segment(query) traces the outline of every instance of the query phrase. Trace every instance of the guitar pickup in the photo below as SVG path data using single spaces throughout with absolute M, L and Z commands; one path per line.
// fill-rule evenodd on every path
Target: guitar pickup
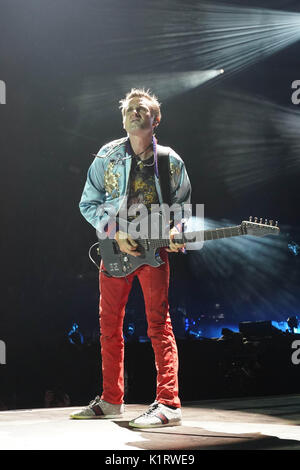
M 119 254 L 120 252 L 119 246 L 117 242 L 114 240 L 113 243 L 113 248 L 114 254 Z

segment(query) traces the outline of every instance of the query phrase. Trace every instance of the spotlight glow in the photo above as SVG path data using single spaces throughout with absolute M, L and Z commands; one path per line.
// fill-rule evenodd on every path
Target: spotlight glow
M 299 301 L 297 266 L 291 267 L 285 236 L 281 235 L 277 237 L 266 237 L 260 238 L 244 236 L 205 242 L 203 248 L 198 252 L 192 252 L 189 261 L 192 270 L 195 276 L 201 279 L 204 272 L 206 277 L 206 285 L 211 285 L 215 291 L 214 295 L 225 300 L 226 305 L 230 305 L 230 309 L 239 319 L 242 312 L 251 313 L 251 318 L 258 318 L 265 320 L 272 318 L 276 321 L 281 321 L 286 316 L 286 312 L 297 312 Z M 225 220 L 216 222 L 210 219 L 205 219 L 205 229 L 236 225 Z
M 200 69 L 216 69 L 221 63 L 227 74 L 239 71 L 279 51 L 300 39 L 300 14 L 261 8 L 252 8 L 201 2 L 201 4 L 189 5 L 187 10 L 183 12 L 181 7 L 173 8 L 165 27 L 164 32 L 160 34 L 161 44 L 159 51 L 163 57 L 164 63 L 170 63 L 190 60 Z M 163 15 L 159 18 L 162 22 L 167 19 Z
M 232 194 L 257 189 L 281 176 L 282 170 L 288 175 L 300 170 L 300 142 L 299 138 L 300 112 L 297 108 L 279 106 L 265 99 L 234 92 L 217 91 L 215 95 L 216 103 L 213 108 L 214 124 L 214 131 L 218 138 L 211 141 L 209 157 L 214 164 L 215 177 L 221 177 Z
M 140 57 L 140 69 L 147 72 L 159 69 L 169 70 L 174 67 L 187 69 L 210 70 L 222 68 L 226 70 L 226 75 L 239 71 L 282 50 L 300 39 L 300 13 L 287 12 L 261 8 L 244 7 L 232 5 L 223 5 L 216 3 L 195 3 L 176 1 L 172 0 L 163 2 L 153 0 L 149 6 L 143 6 L 132 12 L 137 24 L 144 24 L 144 28 L 135 35 L 128 37 L 124 34 L 122 38 L 111 38 L 107 43 L 108 51 L 115 60 L 126 53 L 129 60 Z M 117 50 L 111 48 L 118 45 Z
M 111 80 L 104 86 L 99 87 L 99 77 L 90 77 L 85 81 L 83 90 L 81 95 L 73 99 L 80 111 L 81 119 L 88 114 L 90 118 L 93 117 L 99 119 L 104 112 L 106 116 L 109 109 L 111 111 L 118 108 L 118 101 L 127 92 L 132 88 L 142 88 L 149 89 L 158 96 L 160 101 L 165 101 L 168 99 L 197 87 L 208 81 L 213 79 L 221 74 L 221 70 L 214 69 L 212 70 L 159 73 L 125 74 Z
M 81 135 L 82 121 L 97 119 L 116 107 L 116 102 L 127 89 L 136 86 L 148 87 L 162 100 L 201 85 L 219 83 L 212 78 L 227 77 L 261 61 L 291 45 L 300 39 L 300 13 L 210 3 L 184 2 L 177 0 L 154 1 L 133 7 L 125 2 L 119 9 L 118 15 L 133 18 L 136 28 L 123 29 L 116 27 L 117 18 L 111 16 L 108 5 L 102 12 L 107 15 L 107 23 L 103 24 L 102 33 L 97 41 L 89 46 L 89 57 L 94 61 L 100 61 L 102 65 L 101 73 L 85 78 L 82 83 L 82 89 L 73 99 L 79 114 L 74 135 Z M 188 69 L 192 72 L 181 72 Z
M 148 88 L 155 92 L 163 100 L 173 97 L 179 94 L 197 87 L 221 74 L 221 70 L 207 70 L 201 71 L 176 72 L 166 73 L 159 73 L 136 75 L 124 75 L 118 83 L 120 91 L 124 93 L 132 87 L 137 87 Z

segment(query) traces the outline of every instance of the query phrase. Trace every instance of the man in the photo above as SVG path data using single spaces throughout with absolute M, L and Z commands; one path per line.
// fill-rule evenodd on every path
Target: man
M 109 277 L 102 262 L 100 269 L 100 319 L 103 389 L 102 395 L 95 398 L 87 407 L 70 417 L 79 419 L 100 418 L 115 418 L 123 415 L 124 379 L 123 371 L 124 353 L 123 324 L 125 308 L 134 277 L 137 276 L 143 291 L 148 327 L 147 332 L 153 347 L 157 372 L 157 388 L 156 399 L 146 412 L 129 423 L 133 427 L 142 428 L 181 424 L 181 411 L 178 393 L 178 353 L 170 319 L 168 301 L 169 273 L 168 252 L 178 252 L 184 245 L 175 243 L 174 236 L 176 229 L 174 226 L 170 232 L 170 247 L 159 252 L 164 263 L 158 267 L 143 265 L 125 278 Z M 104 235 L 115 238 L 122 252 L 135 256 L 140 256 L 137 243 L 129 234 L 121 230 L 116 222 L 110 215 L 112 207 L 117 214 L 125 206 L 129 209 L 134 204 L 143 204 L 150 213 L 152 204 L 163 204 L 161 179 L 157 170 L 157 145 L 154 132 L 161 119 L 160 105 L 155 96 L 144 90 L 132 89 L 121 102 L 123 125 L 128 137 L 110 143 L 102 147 L 89 169 L 86 183 L 80 203 L 81 214 L 97 229 L 99 235 Z M 182 206 L 190 201 L 190 183 L 183 161 L 173 150 L 169 148 L 170 170 L 169 179 L 170 183 L 171 203 L 176 203 Z

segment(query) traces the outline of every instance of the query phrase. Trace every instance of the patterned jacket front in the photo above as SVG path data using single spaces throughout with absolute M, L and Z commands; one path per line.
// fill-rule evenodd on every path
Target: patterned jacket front
M 127 151 L 128 147 L 127 145 L 128 137 L 115 140 L 101 147 L 90 167 L 88 171 L 87 178 L 79 205 L 80 211 L 87 221 L 101 234 L 110 230 L 111 223 L 119 212 L 128 194 L 128 185 L 130 173 L 132 157 Z M 183 160 L 169 147 L 171 200 L 172 204 L 177 204 L 183 209 L 185 204 L 190 204 L 191 190 L 189 178 Z M 163 204 L 159 177 L 155 173 L 155 185 L 160 204 Z M 182 211 L 175 216 L 176 223 L 180 222 L 182 217 Z

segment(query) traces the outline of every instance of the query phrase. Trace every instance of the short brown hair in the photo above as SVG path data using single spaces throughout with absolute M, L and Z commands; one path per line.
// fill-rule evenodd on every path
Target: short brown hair
M 147 99 L 151 104 L 151 113 L 155 119 L 158 123 L 160 122 L 161 118 L 160 104 L 157 98 L 154 94 L 151 94 L 149 88 L 148 90 L 135 88 L 132 88 L 131 91 L 126 94 L 125 98 L 119 101 L 122 114 L 124 117 L 124 114 L 128 101 L 136 97 L 142 98 L 143 97 Z

